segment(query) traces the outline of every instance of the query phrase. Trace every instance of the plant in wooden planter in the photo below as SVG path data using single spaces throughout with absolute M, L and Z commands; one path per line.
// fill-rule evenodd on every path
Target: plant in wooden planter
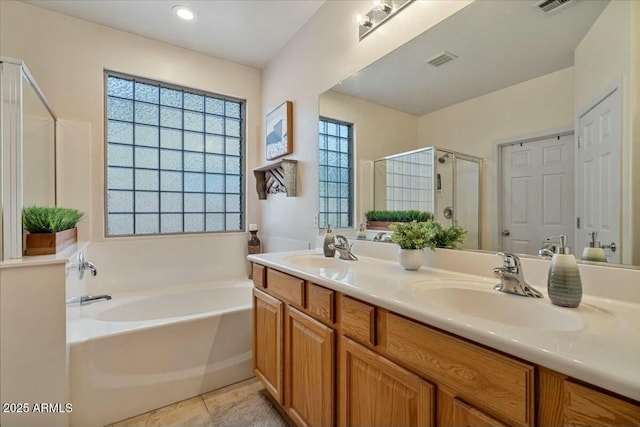
M 384 210 L 373 210 L 365 213 L 365 216 L 367 220 L 367 228 L 371 229 L 388 230 L 391 223 L 398 222 L 409 222 L 414 221 L 421 222 L 425 222 L 433 219 L 433 215 L 429 212 L 424 212 L 413 210 L 400 211 Z
M 35 206 L 31 206 L 23 209 L 23 228 L 30 234 L 26 234 L 25 255 L 37 255 L 54 254 L 69 246 L 77 241 L 77 230 L 76 225 L 83 216 L 83 213 L 75 209 L 57 207 Z

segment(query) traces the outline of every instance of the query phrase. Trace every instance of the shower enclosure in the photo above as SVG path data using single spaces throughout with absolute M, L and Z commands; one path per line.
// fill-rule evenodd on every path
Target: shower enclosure
M 55 143 L 56 117 L 48 105 L 45 97 L 23 61 L 0 56 L 0 97 L 3 101 L 0 105 L 0 200 L 0 215 L 2 219 L 0 223 L 0 259 L 20 258 L 22 254 L 22 206 L 39 205 L 54 206 L 56 202 Z
M 435 220 L 445 225 L 461 225 L 467 230 L 467 236 L 463 248 L 478 249 L 480 241 L 480 215 L 482 159 L 465 154 L 432 146 L 385 157 L 374 162 L 374 210 L 414 210 L 433 212 Z

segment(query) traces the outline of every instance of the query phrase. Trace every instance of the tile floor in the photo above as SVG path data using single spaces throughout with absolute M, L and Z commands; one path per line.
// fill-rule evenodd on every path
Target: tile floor
M 106 427 L 242 427 L 246 426 L 275 427 L 293 427 L 294 423 L 273 404 L 263 386 L 255 377 L 217 390 L 118 422 Z

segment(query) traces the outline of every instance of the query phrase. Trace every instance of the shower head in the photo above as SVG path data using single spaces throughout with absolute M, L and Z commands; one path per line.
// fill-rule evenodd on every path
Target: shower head
M 448 153 L 444 154 L 445 155 L 439 157 L 438 160 L 439 163 L 445 163 L 445 161 L 450 155 L 450 153 Z

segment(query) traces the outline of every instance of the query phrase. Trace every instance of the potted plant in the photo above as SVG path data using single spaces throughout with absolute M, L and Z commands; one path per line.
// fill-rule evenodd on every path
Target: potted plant
M 428 231 L 428 234 L 431 236 L 427 245 L 431 250 L 435 250 L 436 247 L 441 248 L 455 249 L 458 244 L 462 244 L 466 237 L 467 231 L 461 226 L 455 226 L 457 225 L 446 227 L 436 221 L 431 220 L 426 222 L 425 227 Z
M 409 222 L 414 221 L 421 222 L 425 222 L 433 219 L 433 215 L 429 212 L 423 212 L 415 210 L 398 211 L 390 210 L 373 210 L 365 213 L 365 216 L 367 220 L 367 228 L 369 229 L 388 230 L 390 225 L 395 222 Z
M 415 220 L 407 223 L 398 222 L 390 224 L 389 228 L 392 230 L 391 240 L 399 245 L 399 261 L 402 267 L 407 270 L 418 270 L 424 262 L 425 255 L 424 248 L 429 245 L 434 233 L 433 228 L 427 228 L 427 222 L 419 222 Z
M 446 227 L 436 221 L 431 219 L 424 222 L 413 221 L 408 223 L 392 223 L 389 227 L 393 232 L 390 238 L 400 246 L 399 253 L 399 263 L 407 270 L 418 270 L 422 265 L 424 261 L 424 248 L 427 247 L 434 251 L 436 247 L 454 249 L 459 244 L 463 243 L 467 232 L 462 226 L 454 226 Z
M 76 242 L 77 238 L 77 230 L 76 225 L 82 217 L 83 213 L 75 209 L 57 207 L 37 206 L 31 206 L 23 209 L 22 220 L 24 230 L 28 232 L 25 243 L 25 255 L 37 255 L 54 254 Z

